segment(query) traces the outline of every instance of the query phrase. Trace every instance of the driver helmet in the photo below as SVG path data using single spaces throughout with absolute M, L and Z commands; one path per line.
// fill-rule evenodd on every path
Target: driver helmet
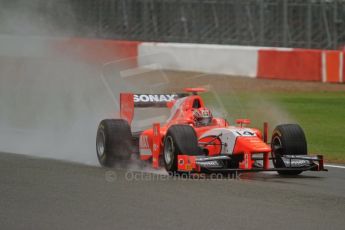
M 208 108 L 202 107 L 201 108 L 195 109 L 193 112 L 194 119 L 196 126 L 206 126 L 211 124 L 213 117 L 211 112 Z

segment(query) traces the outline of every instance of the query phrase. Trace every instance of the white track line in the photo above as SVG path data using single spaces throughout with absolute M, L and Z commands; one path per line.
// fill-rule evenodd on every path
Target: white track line
M 345 169 L 345 166 L 337 165 L 328 164 L 324 164 L 325 167 L 334 168 L 336 168 Z M 276 172 L 268 171 L 265 172 L 265 171 L 262 173 L 269 174 L 276 174 Z
M 326 164 L 323 166 L 327 167 L 338 168 L 345 169 L 345 166 L 335 165 Z

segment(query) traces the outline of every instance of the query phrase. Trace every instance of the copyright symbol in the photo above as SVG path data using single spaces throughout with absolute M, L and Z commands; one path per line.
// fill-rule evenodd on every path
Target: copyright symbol
M 106 171 L 105 174 L 105 180 L 108 182 L 114 182 L 117 178 L 117 176 L 115 172 L 113 171 Z

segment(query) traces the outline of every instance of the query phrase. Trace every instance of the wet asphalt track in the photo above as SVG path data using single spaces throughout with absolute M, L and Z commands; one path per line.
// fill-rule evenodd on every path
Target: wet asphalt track
M 310 172 L 296 178 L 282 178 L 273 174 L 266 174 L 262 173 L 242 176 L 239 180 L 229 179 L 218 180 L 178 179 L 164 177 L 159 180 L 157 175 L 150 181 L 150 174 L 145 174 L 140 180 L 134 180 L 133 175 L 122 169 L 111 170 L 95 167 L 44 159 L 30 158 L 20 155 L 0 153 L 0 229 L 280 229 L 345 229 L 345 169 L 330 168 L 328 172 L 316 173 Z

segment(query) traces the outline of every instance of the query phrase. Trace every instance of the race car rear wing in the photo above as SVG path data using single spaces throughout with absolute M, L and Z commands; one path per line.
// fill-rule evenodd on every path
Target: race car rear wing
M 123 119 L 127 120 L 130 125 L 132 121 L 134 116 L 134 108 L 139 108 L 158 107 L 162 108 L 163 107 L 168 107 L 168 103 L 183 97 L 190 95 L 186 93 L 172 94 L 142 94 L 124 93 L 120 93 L 120 117 Z

